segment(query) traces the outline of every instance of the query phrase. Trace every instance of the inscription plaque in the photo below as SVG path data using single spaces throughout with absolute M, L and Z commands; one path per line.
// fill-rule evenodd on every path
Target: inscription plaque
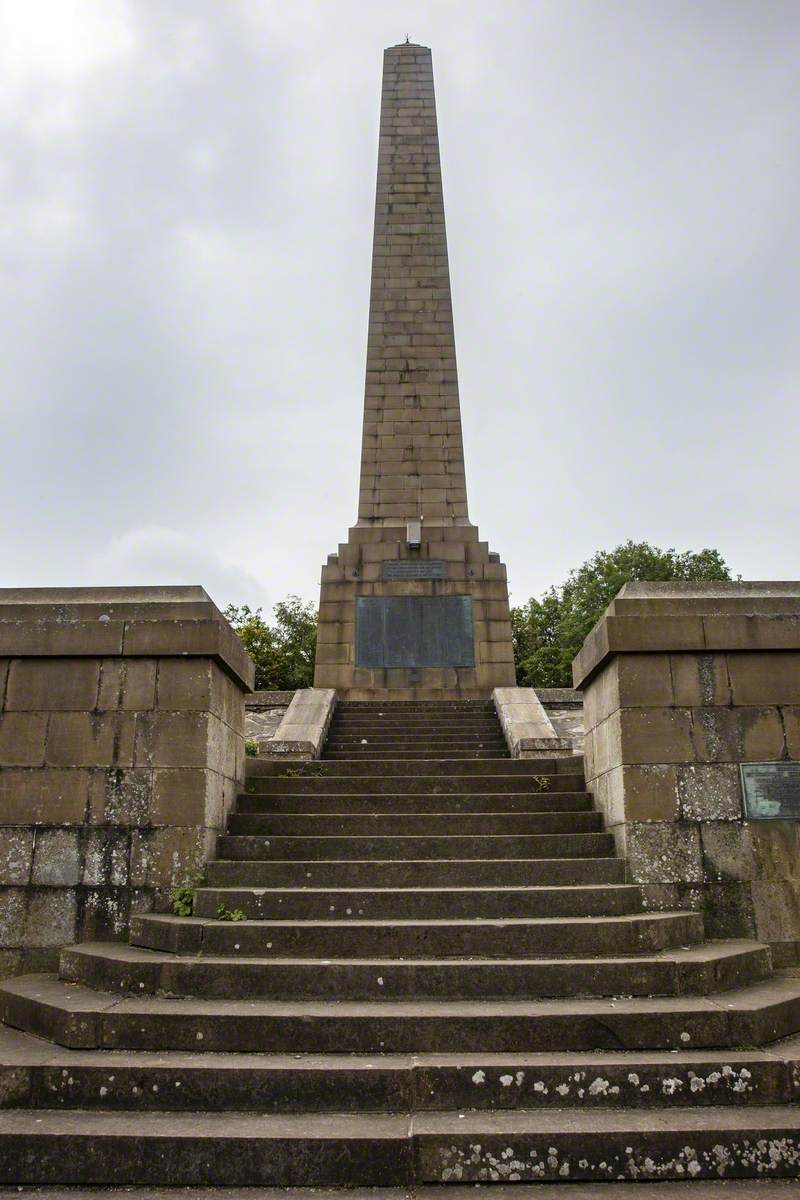
M 468 596 L 444 596 L 440 597 L 358 597 L 356 608 L 356 666 L 368 668 L 474 667 L 474 651 L 472 598 Z
M 429 560 L 384 560 L 382 564 L 382 577 L 384 581 L 397 580 L 420 580 L 433 579 L 438 580 L 447 578 L 447 564 L 445 560 L 427 559 Z
M 781 762 L 777 763 L 741 763 L 740 768 L 746 818 L 759 820 L 766 819 L 800 820 L 800 762 Z

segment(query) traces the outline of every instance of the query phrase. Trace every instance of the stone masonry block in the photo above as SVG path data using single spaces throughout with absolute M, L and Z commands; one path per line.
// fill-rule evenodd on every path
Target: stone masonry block
M 37 712 L 59 710 L 93 710 L 97 704 L 100 664 L 98 659 L 56 658 L 31 658 L 13 661 L 9 674 L 5 706 L 10 711 Z
M 185 767 L 206 767 L 208 760 L 208 737 L 209 715 L 204 712 L 169 712 L 160 710 L 152 714 L 138 714 L 136 736 L 136 762 L 141 765 Z
M 674 703 L 672 681 L 669 656 L 665 654 L 637 654 L 620 656 L 615 660 L 618 682 L 616 690 L 620 707 L 669 707 Z
M 731 701 L 731 692 L 725 655 L 720 654 L 674 654 L 669 657 L 676 705 L 685 707 L 729 705 Z
M 131 884 L 135 887 L 174 887 L 187 879 L 196 865 L 205 860 L 205 841 L 203 829 L 196 827 L 169 827 L 152 829 L 139 829 L 133 831 L 131 847 Z
M 695 753 L 684 756 L 688 762 L 693 758 L 706 762 L 774 761 L 783 758 L 785 745 L 783 724 L 777 708 L 702 708 L 692 710 Z
M 57 947 L 76 941 L 77 894 L 73 887 L 35 889 L 29 893 L 23 944 L 26 948 L 33 947 Z
M 217 828 L 222 824 L 222 814 L 214 810 L 212 792 L 213 773 L 203 768 L 160 768 L 155 771 L 151 821 L 153 825 L 177 826 L 206 825 Z
M 89 786 L 89 772 L 84 770 L 17 770 L 5 768 L 0 772 L 0 822 L 24 824 L 58 824 L 82 822 L 86 816 Z
M 770 942 L 794 941 L 800 928 L 800 879 L 796 878 L 756 880 L 750 885 L 755 919 L 756 935 L 760 940 Z
M 687 764 L 676 767 L 677 781 L 677 793 L 682 819 L 692 821 L 725 821 L 738 820 L 742 814 L 741 786 L 738 765 L 729 763 Z
M 33 852 L 33 829 L 21 826 L 0 827 L 0 885 L 26 885 L 30 880 Z
M 177 658 L 165 658 L 160 660 L 158 668 L 157 701 L 159 709 L 171 711 L 207 711 L 211 709 L 212 682 L 211 677 L 211 662 L 207 659 Z
M 96 888 L 123 887 L 128 884 L 130 871 L 131 833 L 124 828 L 102 827 L 87 831 L 84 843 L 82 876 L 81 881 L 84 886 Z
M 0 762 L 4 767 L 21 766 L 40 766 L 44 760 L 45 738 L 48 717 L 45 713 L 6 712 L 0 715 Z
M 756 862 L 756 875 L 761 878 L 781 878 L 800 877 L 800 829 L 796 821 L 755 821 L 749 823 L 750 835 Z
M 54 712 L 50 719 L 46 751 L 46 761 L 48 765 L 65 767 L 120 766 L 131 766 L 133 762 L 134 736 L 134 714 L 121 712 L 96 713 L 90 712 Z
M 753 879 L 757 872 L 750 826 L 737 821 L 707 821 L 699 826 L 701 836 L 704 872 L 707 879 L 713 881 L 748 881 Z
M 800 705 L 800 652 L 786 652 L 775 651 L 758 653 L 728 653 L 727 666 L 731 683 L 733 703 L 737 705 Z
M 24 940 L 28 890 L 21 887 L 1 887 L 0 892 L 0 948 L 6 949 L 21 946 Z
M 678 799 L 676 787 L 676 766 L 663 764 L 625 765 L 621 769 L 624 799 L 621 818 L 632 822 L 671 821 L 678 817 Z
M 38 829 L 35 838 L 32 877 L 32 884 L 57 887 L 71 887 L 78 883 L 81 877 L 81 856 L 79 842 L 79 830 L 75 828 Z
M 133 826 L 149 824 L 151 820 L 152 786 L 152 770 L 148 768 L 103 768 L 93 771 L 90 786 L 90 818 L 93 823 Z
M 695 756 L 691 736 L 691 724 L 689 711 L 680 709 L 634 708 L 621 710 L 609 719 L 613 722 L 618 717 L 620 730 L 621 760 L 624 764 L 642 763 L 672 763 L 692 761 Z
M 627 830 L 627 851 L 630 876 L 633 882 L 650 883 L 676 883 L 699 882 L 703 880 L 703 872 L 699 831 L 697 825 L 669 822 L 659 823 L 629 823 Z
M 156 670 L 157 664 L 155 659 L 105 659 L 101 663 L 98 709 L 103 710 L 123 709 L 129 711 L 150 711 L 155 705 Z

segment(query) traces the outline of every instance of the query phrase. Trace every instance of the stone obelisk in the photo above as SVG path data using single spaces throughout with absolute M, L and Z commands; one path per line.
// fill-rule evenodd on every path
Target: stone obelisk
M 315 687 L 334 687 L 344 699 L 393 699 L 486 697 L 493 687 L 515 685 L 506 569 L 469 523 L 431 51 L 408 43 L 386 49 L 384 57 L 358 519 L 347 540 L 323 567 Z

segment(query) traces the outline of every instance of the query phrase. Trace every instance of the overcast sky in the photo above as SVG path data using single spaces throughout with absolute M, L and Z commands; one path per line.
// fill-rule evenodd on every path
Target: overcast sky
M 800 335 L 800 2 L 794 0 L 255 0 L 0 0 L 0 586 L 201 583 L 217 601 L 270 606 L 291 591 L 316 601 L 320 566 L 355 522 L 382 49 L 409 37 L 433 47 L 471 517 L 507 564 L 513 604 L 539 593 L 599 549 L 632 537 L 683 550 L 717 546 L 734 570 L 749 579 L 800 578 Z

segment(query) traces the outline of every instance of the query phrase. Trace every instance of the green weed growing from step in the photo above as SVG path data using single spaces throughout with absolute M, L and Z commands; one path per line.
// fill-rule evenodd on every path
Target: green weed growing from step
M 532 777 L 532 782 L 535 789 L 539 792 L 547 791 L 550 787 L 550 781 L 549 777 L 542 775 L 537 775 Z
M 228 909 L 223 902 L 217 907 L 217 919 L 224 921 L 238 922 L 246 920 L 246 914 L 240 909 Z
M 256 739 L 246 739 L 244 744 L 245 746 L 245 754 L 249 757 L 255 757 L 258 755 L 259 747 Z
M 190 867 L 189 872 L 183 883 L 174 888 L 171 893 L 173 912 L 179 916 L 189 916 L 193 915 L 195 897 L 197 889 L 203 881 L 204 875 L 204 869 L 197 859 L 194 859 Z

